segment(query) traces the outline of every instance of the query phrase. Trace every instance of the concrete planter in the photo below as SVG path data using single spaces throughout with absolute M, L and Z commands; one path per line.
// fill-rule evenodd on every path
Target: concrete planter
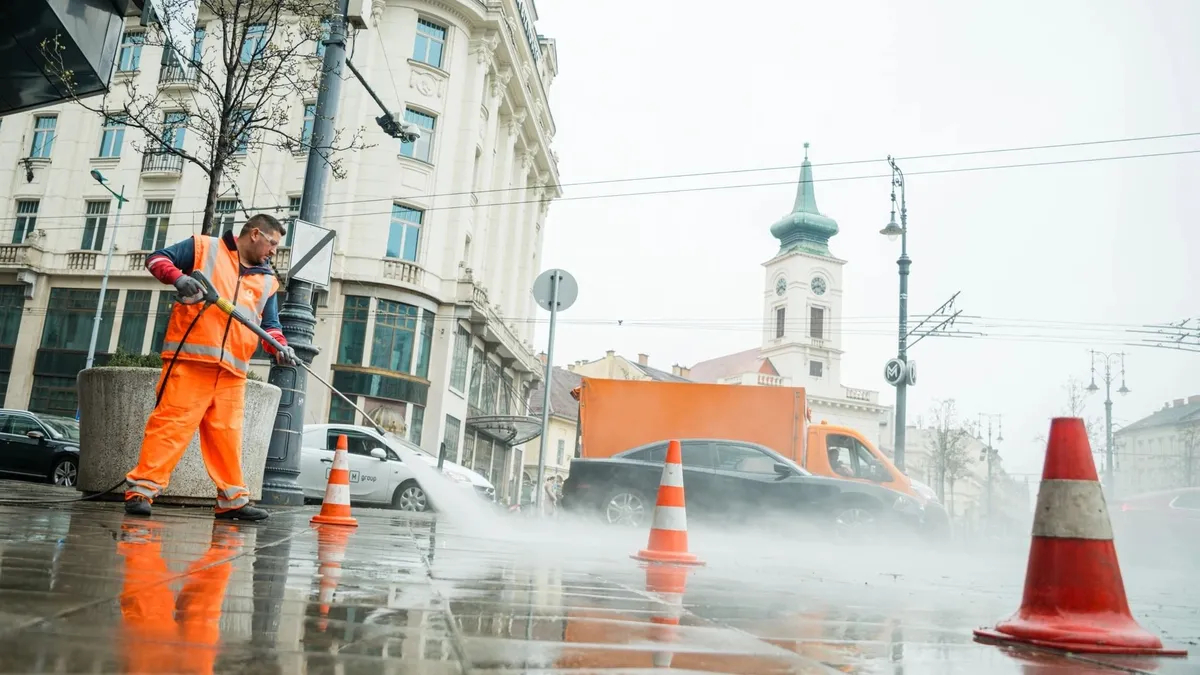
M 136 465 L 140 452 L 146 423 L 155 404 L 160 369 L 136 367 L 101 367 L 80 371 L 77 380 L 81 417 L 80 465 L 77 490 L 90 494 L 105 490 L 121 480 Z M 261 498 L 263 475 L 271 434 L 282 391 L 274 385 L 248 380 L 246 385 L 242 464 L 247 487 L 253 501 Z M 203 464 L 197 434 L 192 440 L 172 475 L 169 486 L 155 502 L 212 505 L 216 497 L 216 490 Z M 119 488 L 112 498 L 124 493 Z

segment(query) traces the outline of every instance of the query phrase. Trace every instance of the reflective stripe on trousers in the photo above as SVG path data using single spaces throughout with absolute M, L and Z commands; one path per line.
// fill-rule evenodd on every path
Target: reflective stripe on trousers
M 185 342 L 182 346 L 178 343 L 172 342 L 164 342 L 162 351 L 174 353 L 178 349 L 179 353 L 219 358 L 226 363 L 242 373 L 248 372 L 249 364 L 236 358 L 226 350 L 219 347 L 214 347 L 206 345 L 199 345 Z
M 237 486 L 231 486 L 224 489 L 218 489 L 217 503 L 217 507 L 220 511 L 237 509 L 249 504 L 249 492 L 245 487 Z

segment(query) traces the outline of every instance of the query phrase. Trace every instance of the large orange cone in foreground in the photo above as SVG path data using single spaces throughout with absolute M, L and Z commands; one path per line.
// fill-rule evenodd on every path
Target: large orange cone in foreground
M 321 512 L 310 520 L 313 524 L 357 526 L 357 520 L 351 516 L 348 453 L 348 443 L 346 435 L 339 435 Z
M 669 444 L 660 482 L 653 521 L 647 547 L 631 557 L 648 562 L 684 564 L 702 564 L 695 555 L 688 552 L 687 529 L 681 446 L 679 441 L 673 439 Z
M 1110 521 L 1082 419 L 1076 418 L 1055 418 L 1052 423 L 1034 521 L 1023 599 L 1017 612 L 991 629 L 974 630 L 977 639 L 1022 644 L 1082 653 L 1186 655 L 1186 651 L 1164 649 L 1160 639 L 1142 628 L 1131 616 L 1115 549 Z

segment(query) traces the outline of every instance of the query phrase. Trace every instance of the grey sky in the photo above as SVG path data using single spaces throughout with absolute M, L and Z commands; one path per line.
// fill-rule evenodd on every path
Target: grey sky
M 597 358 L 608 348 L 628 356 L 646 351 L 655 367 L 686 364 L 758 345 L 764 263 L 778 250 L 767 228 L 791 208 L 798 169 L 687 179 L 571 187 L 577 181 L 798 165 L 810 141 L 818 206 L 842 228 L 829 245 L 845 260 L 843 384 L 876 389 L 890 402 L 895 392 L 882 381 L 882 363 L 895 352 L 898 245 L 877 234 L 889 215 L 886 163 L 825 167 L 823 163 L 1200 131 L 1200 91 L 1188 76 L 1200 71 L 1200 50 L 1194 38 L 1200 4 L 1190 0 L 1010 2 L 723 2 L 538 0 L 539 31 L 558 40 L 561 72 L 551 93 L 566 197 L 552 207 L 543 264 L 569 269 L 582 285 L 578 303 L 563 317 L 555 362 Z M 925 340 L 914 349 L 920 381 L 910 392 L 910 424 L 938 398 L 954 397 L 963 413 L 1003 413 L 1006 442 L 1000 446 L 1010 470 L 1039 472 L 1042 448 L 1033 440 L 1066 405 L 1062 385 L 1069 376 L 1088 378 L 1088 347 L 1120 351 L 1125 326 L 1200 316 L 1189 254 L 1200 248 L 1196 199 L 1185 199 L 1200 167 L 1200 155 L 922 176 L 928 170 L 1200 149 L 1200 136 L 1182 139 L 906 162 L 912 267 L 910 313 L 928 313 L 960 289 L 959 305 L 989 337 L 967 340 Z M 1114 419 L 1130 423 L 1171 399 L 1200 393 L 1200 354 L 1126 347 L 1130 395 L 1115 404 Z M 780 186 L 573 201 L 570 196 L 782 181 Z M 1090 403 L 1089 414 L 1102 414 L 1102 393 Z M 545 346 L 546 324 L 540 324 L 538 347 Z

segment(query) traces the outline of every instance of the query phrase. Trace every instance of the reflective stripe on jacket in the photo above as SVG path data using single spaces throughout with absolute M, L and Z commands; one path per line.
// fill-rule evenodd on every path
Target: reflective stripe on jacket
M 186 305 L 176 301 L 173 307 L 163 344 L 163 360 L 168 360 L 179 350 L 177 358 L 219 364 L 231 372 L 244 377 L 249 369 L 249 362 L 259 346 L 260 340 L 252 331 L 215 307 L 205 310 L 183 342 L 184 334 L 205 306 L 201 303 Z M 278 290 L 280 284 L 274 275 L 252 268 L 243 275 L 237 250 L 224 243 L 221 238 L 193 234 L 194 258 L 192 269 L 200 271 L 209 279 L 220 296 L 235 303 L 240 313 L 255 323 L 259 323 L 266 303 Z

